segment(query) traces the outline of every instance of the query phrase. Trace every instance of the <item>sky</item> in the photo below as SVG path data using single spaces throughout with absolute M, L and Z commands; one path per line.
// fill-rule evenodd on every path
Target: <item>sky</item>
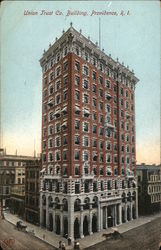
M 160 5 L 159 1 L 126 1 L 64 1 L 6 1 L 1 3 L 1 43 L 0 47 L 1 71 L 0 75 L 1 89 L 1 147 L 7 148 L 7 153 L 15 154 L 16 150 L 18 154 L 25 155 L 33 155 L 35 147 L 36 153 L 40 153 L 41 137 L 41 69 L 39 61 L 42 55 L 44 49 L 47 50 L 50 43 L 53 44 L 56 38 L 61 36 L 63 30 L 67 30 L 72 22 L 74 28 L 78 30 L 82 29 L 82 34 L 88 37 L 94 42 L 99 41 L 99 16 L 101 19 L 101 48 L 104 48 L 106 54 L 111 54 L 113 59 L 119 58 L 119 61 L 133 70 L 139 81 L 136 87 L 135 96 L 136 128 L 136 155 L 137 163 L 160 164 Z M 99 12 L 107 10 L 109 12 L 117 12 L 118 15 L 91 15 L 92 11 Z M 76 11 L 88 13 L 85 15 L 67 15 L 68 10 L 72 12 Z M 38 12 L 38 15 L 24 15 L 24 11 Z M 39 15 L 43 11 L 52 13 L 52 15 Z M 122 11 L 126 15 L 121 15 Z M 55 15 L 60 13 L 61 11 L 62 15 Z

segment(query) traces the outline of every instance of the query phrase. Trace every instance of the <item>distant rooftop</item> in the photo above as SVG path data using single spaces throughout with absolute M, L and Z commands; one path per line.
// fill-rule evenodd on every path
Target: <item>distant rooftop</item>
M 152 164 L 148 164 L 142 163 L 137 165 L 136 166 L 136 170 L 161 170 L 161 165 Z
M 0 149 L 0 160 L 33 160 L 31 161 L 39 159 L 40 157 L 29 156 L 13 154 L 14 155 L 8 154 L 7 154 L 5 149 L 1 148 Z

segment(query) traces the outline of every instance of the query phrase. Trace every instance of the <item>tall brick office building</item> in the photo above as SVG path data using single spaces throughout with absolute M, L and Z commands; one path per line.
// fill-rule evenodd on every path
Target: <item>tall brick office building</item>
M 135 86 L 138 80 L 130 70 L 101 51 L 98 46 L 82 35 L 81 31 L 79 32 L 74 29 L 71 23 L 71 27 L 58 39 L 44 53 L 40 61 L 42 69 L 42 160 L 43 168 L 41 172 L 40 211 L 40 224 L 57 234 L 66 235 L 72 238 L 82 238 L 85 236 L 109 227 L 118 225 L 138 217 L 137 190 L 135 178 L 135 108 L 134 104 L 135 96 Z

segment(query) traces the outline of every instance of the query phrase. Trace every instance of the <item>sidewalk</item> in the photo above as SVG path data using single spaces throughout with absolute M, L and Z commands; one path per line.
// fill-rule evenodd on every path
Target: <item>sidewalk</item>
M 72 246 L 68 246 L 67 241 L 65 238 L 55 234 L 47 230 L 41 228 L 37 226 L 31 224 L 25 221 L 22 222 L 26 225 L 27 225 L 27 229 L 29 233 L 55 247 L 58 248 L 59 242 L 60 241 L 64 241 L 66 246 L 67 250 L 73 249 L 73 244 Z M 123 233 L 147 223 L 154 220 L 155 219 L 161 217 L 161 213 L 160 213 L 153 215 L 144 217 L 142 216 L 137 219 L 138 220 L 133 220 L 123 224 L 117 227 L 120 233 Z M 112 228 L 108 228 L 110 229 L 105 229 L 100 232 L 94 234 L 90 236 L 86 236 L 85 238 L 79 240 L 80 245 L 80 249 L 84 249 L 87 247 L 89 247 L 105 240 L 105 238 L 101 236 L 104 233 L 112 232 Z M 4 215 L 6 220 L 15 225 L 18 220 L 20 220 L 18 216 L 5 212 Z M 33 235 L 32 231 L 33 232 L 35 233 Z

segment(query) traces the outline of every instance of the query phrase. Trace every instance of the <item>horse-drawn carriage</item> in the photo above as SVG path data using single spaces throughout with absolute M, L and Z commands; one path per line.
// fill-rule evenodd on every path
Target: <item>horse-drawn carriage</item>
M 16 225 L 16 229 L 23 231 L 26 231 L 27 226 L 22 223 L 24 222 L 20 221 L 17 221 Z
M 114 240 L 118 239 L 123 238 L 122 234 L 119 232 L 117 228 L 112 228 L 113 230 L 113 232 L 107 233 L 102 234 L 102 236 L 106 238 L 106 240 L 114 239 Z

